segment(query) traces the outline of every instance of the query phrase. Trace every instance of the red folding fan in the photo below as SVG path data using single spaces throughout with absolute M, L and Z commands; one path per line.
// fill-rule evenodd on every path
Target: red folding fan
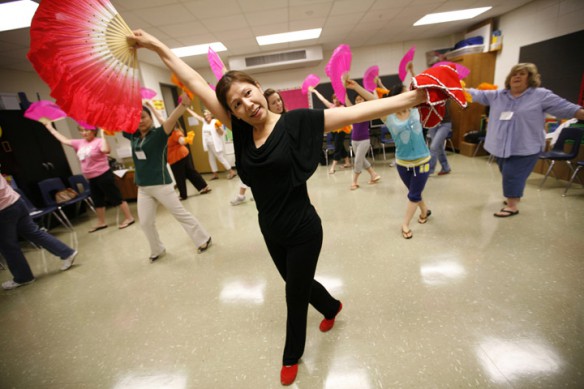
M 129 46 L 126 37 L 131 36 L 132 32 L 108 0 L 42 0 L 33 18 L 30 31 L 31 37 L 31 44 L 28 56 L 38 74 L 50 87 L 52 96 L 60 107 L 71 117 L 108 130 L 134 132 L 137 128 L 140 120 L 141 104 L 138 63 L 135 49 Z

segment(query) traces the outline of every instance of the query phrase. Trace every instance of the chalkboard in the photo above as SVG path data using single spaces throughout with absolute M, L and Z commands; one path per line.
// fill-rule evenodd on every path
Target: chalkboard
M 330 82 L 320 82 L 316 88 L 326 99 L 332 102 L 332 98 L 333 90 L 332 86 Z M 394 85 L 401 84 L 401 80 L 397 74 L 390 75 L 380 76 L 381 82 L 386 88 L 391 89 Z M 312 102 L 312 107 L 316 109 L 323 109 L 327 107 L 313 94 L 311 94 Z M 348 96 L 353 104 L 357 93 L 352 90 L 347 90 Z M 375 119 L 371 124 L 371 128 L 378 127 L 384 124 L 381 120 Z M 353 80 L 357 82 L 362 86 L 362 78 L 353 78 Z
M 556 94 L 574 103 L 583 104 L 581 93 L 581 87 L 584 80 L 584 50 L 582 50 L 584 39 L 584 30 L 534 44 L 521 47 L 520 52 L 520 62 L 526 62 L 533 63 L 537 66 L 542 79 L 542 87 L 552 90 Z

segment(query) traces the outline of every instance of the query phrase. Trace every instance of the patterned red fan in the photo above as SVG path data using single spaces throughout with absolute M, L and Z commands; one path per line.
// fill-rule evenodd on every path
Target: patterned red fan
M 141 100 L 137 58 L 135 50 L 128 45 L 126 38 L 133 33 L 108 0 L 43 0 L 34 15 L 31 26 L 31 45 L 28 57 L 38 74 L 49 86 L 57 104 L 72 118 L 86 122 L 108 130 L 134 132 L 139 124 L 141 109 Z
M 378 77 L 379 73 L 379 66 L 375 65 L 373 65 L 366 70 L 363 79 L 363 85 L 365 89 L 371 92 L 375 90 L 377 86 L 375 80 Z
M 339 101 L 344 104 L 345 102 L 346 91 L 345 86 L 345 79 L 348 75 L 351 65 L 352 59 L 352 55 L 349 45 L 342 44 L 335 49 L 330 59 L 325 68 L 325 72 L 331 81 L 332 86 L 336 96 Z

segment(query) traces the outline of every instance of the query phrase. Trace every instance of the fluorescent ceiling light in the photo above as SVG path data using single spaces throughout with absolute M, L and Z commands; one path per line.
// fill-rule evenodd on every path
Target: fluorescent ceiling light
M 318 29 L 313 29 L 290 32 L 277 34 L 267 35 L 261 36 L 257 36 L 256 39 L 260 46 L 266 45 L 282 43 L 298 41 L 306 40 L 315 39 L 319 38 L 322 30 L 322 28 L 316 28 Z
M 0 4 L 0 31 L 6 31 L 30 27 L 32 18 L 39 5 L 38 3 L 28 0 L 23 0 Z
M 208 48 L 210 47 L 216 52 L 226 51 L 228 49 L 220 42 L 215 42 L 211 43 L 196 45 L 170 49 L 179 57 L 185 57 L 199 55 L 208 53 Z
M 470 19 L 483 13 L 491 9 L 493 7 L 481 7 L 483 8 L 478 8 L 462 10 L 439 13 L 429 14 L 426 15 L 413 24 L 415 26 L 433 24 L 448 22 L 452 21 Z

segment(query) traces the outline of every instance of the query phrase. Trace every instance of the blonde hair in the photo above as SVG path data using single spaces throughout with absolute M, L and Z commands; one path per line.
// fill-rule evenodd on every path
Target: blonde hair
M 510 90 L 510 81 L 513 75 L 518 72 L 524 70 L 528 72 L 528 87 L 539 87 L 541 84 L 541 77 L 535 64 L 531 63 L 519 63 L 512 67 L 510 71 L 505 80 L 505 88 Z

